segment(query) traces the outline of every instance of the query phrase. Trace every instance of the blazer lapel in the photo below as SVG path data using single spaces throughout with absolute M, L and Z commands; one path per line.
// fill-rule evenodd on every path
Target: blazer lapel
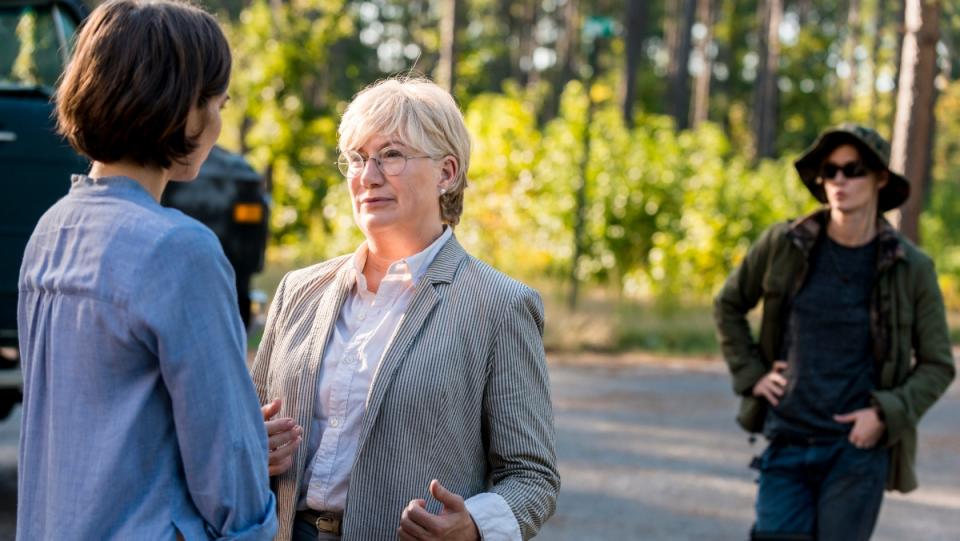
M 373 381 L 367 399 L 367 404 L 361 427 L 357 456 L 361 453 L 370 431 L 375 423 L 381 406 L 397 369 L 405 359 L 414 339 L 425 332 L 424 324 L 440 299 L 436 284 L 452 282 L 453 278 L 460 263 L 466 254 L 455 237 L 451 237 L 437 255 L 418 285 L 417 290 L 392 342 L 385 353 Z
M 300 425 L 306 428 L 310 426 L 315 405 L 317 377 L 325 348 L 352 284 L 349 279 L 350 259 L 347 259 L 347 263 L 338 270 L 333 284 L 325 290 L 317 305 L 317 314 L 311 332 L 312 339 L 308 351 L 307 363 L 302 363 L 300 387 L 305 390 L 295 408 L 294 417 Z M 306 445 L 301 445 L 297 452 L 297 462 L 298 482 L 306 460 Z

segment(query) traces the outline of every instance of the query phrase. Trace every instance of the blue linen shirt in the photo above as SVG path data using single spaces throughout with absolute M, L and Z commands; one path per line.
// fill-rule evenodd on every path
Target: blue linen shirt
M 205 226 L 177 211 L 162 207 L 134 180 L 122 177 L 95 179 L 75 174 L 70 192 L 42 216 L 27 246 L 20 275 L 18 321 L 24 382 L 24 397 L 19 459 L 17 539 L 174 539 L 177 530 L 187 539 L 270 539 L 276 531 L 275 499 L 269 488 L 266 435 L 255 392 L 245 365 L 245 333 L 236 308 L 234 274 L 215 236 Z

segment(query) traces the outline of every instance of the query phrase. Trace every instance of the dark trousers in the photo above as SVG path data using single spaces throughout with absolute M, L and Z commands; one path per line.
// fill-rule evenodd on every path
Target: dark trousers
M 880 511 L 889 460 L 888 448 L 858 449 L 844 439 L 829 443 L 805 445 L 788 444 L 776 441 L 770 444 L 760 459 L 759 491 L 756 506 L 757 519 L 752 538 L 757 540 L 796 539 L 814 539 L 818 541 L 868 541 L 873 531 Z

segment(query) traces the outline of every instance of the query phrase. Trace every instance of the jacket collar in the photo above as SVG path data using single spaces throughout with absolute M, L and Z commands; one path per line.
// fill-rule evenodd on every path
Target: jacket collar
M 453 233 L 443 245 L 433 260 L 428 266 L 425 273 L 421 279 L 424 283 L 451 283 L 461 261 L 467 254 Z M 338 279 L 346 280 L 351 285 L 355 269 L 353 255 L 343 256 L 337 271 Z
M 829 218 L 829 209 L 820 209 L 807 215 L 794 220 L 789 224 L 787 235 L 791 242 L 801 250 L 805 258 L 808 258 L 814 246 L 825 230 L 826 223 Z M 898 233 L 884 217 L 880 216 L 878 220 L 877 229 L 878 251 L 877 268 L 882 271 L 893 265 L 897 260 L 906 258 L 905 249 Z
M 458 267 L 463 259 L 467 255 L 465 251 L 459 243 L 455 235 L 451 235 L 450 237 L 437 254 L 433 261 L 429 266 L 423 278 L 426 283 L 451 283 Z

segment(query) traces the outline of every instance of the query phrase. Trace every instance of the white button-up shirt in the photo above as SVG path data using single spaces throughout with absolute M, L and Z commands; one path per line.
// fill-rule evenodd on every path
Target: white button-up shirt
M 342 511 L 345 506 L 350 473 L 359 442 L 360 430 L 369 392 L 381 360 L 390 345 L 416 290 L 418 283 L 437 254 L 453 233 L 447 226 L 442 235 L 423 251 L 390 264 L 376 294 L 369 291 L 363 271 L 368 251 L 366 243 L 362 244 L 353 255 L 351 274 L 353 285 L 339 315 L 322 360 L 308 446 L 308 460 L 304 474 L 299 507 L 331 511 Z M 484 539 L 519 539 L 519 525 L 505 500 L 495 493 L 481 493 L 467 499 L 466 504 Z

